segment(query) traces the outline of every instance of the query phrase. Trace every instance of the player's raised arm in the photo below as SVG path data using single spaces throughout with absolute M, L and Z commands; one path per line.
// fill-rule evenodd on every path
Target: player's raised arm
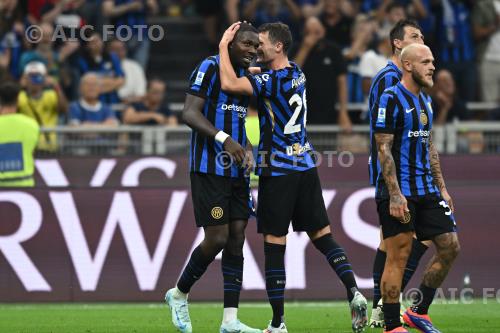
M 429 139 L 429 156 L 432 175 L 436 186 L 437 186 L 442 196 L 447 202 L 450 207 L 451 211 L 454 212 L 454 206 L 453 201 L 447 190 L 445 183 L 444 178 L 442 174 L 438 152 L 432 140 L 432 135 Z
M 240 22 L 235 22 L 225 32 L 219 44 L 220 60 L 219 69 L 220 67 L 220 73 L 221 87 L 223 91 L 231 93 L 251 96 L 253 93 L 253 88 L 249 80 L 245 77 L 238 78 L 235 72 L 230 60 L 228 46 L 233 39 L 240 26 Z

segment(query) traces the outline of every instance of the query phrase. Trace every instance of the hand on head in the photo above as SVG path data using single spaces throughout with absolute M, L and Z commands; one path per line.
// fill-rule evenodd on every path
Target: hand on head
M 237 31 L 239 30 L 241 23 L 240 21 L 233 23 L 224 33 L 222 37 L 220 42 L 219 47 L 227 47 L 228 44 L 233 41 Z

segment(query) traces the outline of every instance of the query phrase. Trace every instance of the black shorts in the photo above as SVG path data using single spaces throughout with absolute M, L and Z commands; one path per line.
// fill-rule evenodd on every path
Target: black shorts
M 392 237 L 404 232 L 415 232 L 417 239 L 422 241 L 432 239 L 438 235 L 451 232 L 456 232 L 456 225 L 454 217 L 446 201 L 436 194 L 416 197 L 406 197 L 408 204 L 408 208 L 410 212 L 410 219 L 408 223 L 403 223 L 390 215 L 389 202 L 389 198 L 385 199 L 376 199 L 377 203 L 377 209 L 379 217 L 379 221 L 382 227 L 383 238 Z
M 193 172 L 190 174 L 191 182 L 191 191 L 196 223 L 197 227 L 203 227 L 215 225 L 223 225 L 235 220 L 248 220 L 253 207 L 250 195 L 248 179 L 242 178 L 234 178 L 202 173 Z
M 267 234 L 279 237 L 284 236 L 288 233 L 290 221 L 292 221 L 293 231 L 314 231 L 319 230 L 330 224 L 328 218 L 322 194 L 322 190 L 316 167 L 306 171 L 298 172 L 282 176 L 261 176 L 259 179 L 259 190 L 257 212 L 258 233 Z

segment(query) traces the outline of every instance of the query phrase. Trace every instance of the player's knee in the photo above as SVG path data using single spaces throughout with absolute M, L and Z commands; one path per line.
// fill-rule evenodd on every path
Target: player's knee
M 327 226 L 323 228 L 318 230 L 306 232 L 311 240 L 313 241 L 322 237 L 329 234 L 331 235 L 331 231 L 330 226 Z
M 411 246 L 406 246 L 405 244 L 401 244 L 403 245 L 397 247 L 392 251 L 388 251 L 386 261 L 388 261 L 390 265 L 403 268 L 405 267 L 411 252 Z
M 205 237 L 203 241 L 203 244 L 205 248 L 209 248 L 212 252 L 218 253 L 219 252 L 224 248 L 225 248 L 228 241 L 229 235 L 230 234 L 223 229 L 219 229 L 221 230 L 217 230 L 217 232 L 212 232 L 216 230 L 210 230 L 209 232 L 205 231 Z
M 214 245 L 217 249 L 221 250 L 227 245 L 228 239 L 228 235 L 226 234 L 222 234 L 215 236 L 212 240 L 212 241 Z
M 228 249 L 231 254 L 236 255 L 241 255 L 243 246 L 245 241 L 245 234 L 243 233 L 239 233 L 237 234 L 233 234 L 228 238 L 227 242 L 226 249 Z
M 448 261 L 452 261 L 457 257 L 459 253 L 461 248 L 459 243 L 458 238 L 454 237 L 449 246 L 445 249 L 444 254 L 443 254 Z

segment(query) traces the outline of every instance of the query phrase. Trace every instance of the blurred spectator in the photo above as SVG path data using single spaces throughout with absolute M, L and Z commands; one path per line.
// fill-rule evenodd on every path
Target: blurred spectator
M 88 1 L 82 0 L 46 0 L 40 10 L 40 18 L 41 22 L 48 23 L 56 27 L 56 36 L 61 37 L 54 41 L 58 48 L 62 42 L 72 38 L 75 39 L 80 36 L 80 28 L 90 25 L 94 31 L 101 33 L 104 22 L 101 7 L 100 0 L 92 0 Z
M 468 117 L 465 103 L 457 93 L 454 79 L 450 71 L 444 69 L 439 71 L 435 75 L 435 84 L 432 90 L 433 104 L 432 108 L 434 112 L 434 118 L 433 123 L 436 125 L 442 125 L 455 119 L 462 120 L 466 120 Z
M 362 86 L 363 94 L 365 98 L 368 96 L 372 78 L 376 76 L 379 71 L 386 66 L 387 62 L 391 56 L 392 52 L 389 38 L 388 36 L 384 38 L 378 38 L 372 43 L 373 47 L 366 51 L 361 57 L 359 65 L 359 74 L 362 79 Z
M 166 86 L 164 82 L 158 79 L 153 79 L 148 82 L 148 90 L 143 102 L 134 103 L 126 109 L 123 116 L 123 120 L 125 124 L 156 125 L 177 125 L 178 123 L 177 118 L 173 115 L 164 102 Z
M 48 128 L 58 126 L 59 115 L 67 112 L 67 102 L 58 83 L 47 75 L 47 70 L 45 65 L 41 62 L 34 61 L 26 65 L 21 83 L 26 87 L 19 95 L 19 100 L 18 104 L 19 112 L 32 118 L 37 122 L 39 126 Z M 56 133 L 43 133 L 40 137 L 38 145 L 39 150 L 50 152 L 54 152 L 57 148 L 57 140 Z
M 470 7 L 465 0 L 442 0 L 433 3 L 432 10 L 436 16 L 436 49 L 435 51 L 438 67 L 450 70 L 457 84 L 458 92 L 466 101 L 476 101 L 477 77 L 475 60 L 474 44 L 472 38 L 470 16 Z
M 20 6 L 18 4 L 18 0 L 0 0 L 0 38 L 3 38 L 6 33 L 11 32 L 15 24 L 22 24 L 24 18 L 25 12 L 24 14 Z
M 78 64 L 79 74 L 82 75 L 88 72 L 96 72 L 100 77 L 100 101 L 106 104 L 111 105 L 120 103 L 120 99 L 117 90 L 124 85 L 125 81 L 123 70 L 120 64 L 120 60 L 116 54 L 106 52 L 101 37 L 98 33 L 93 32 L 88 39 L 85 46 L 82 51 L 81 55 L 78 60 Z
M 27 0 L 28 4 L 27 8 L 28 14 L 27 19 L 30 23 L 31 24 L 38 24 L 41 20 L 42 12 L 41 12 L 43 7 L 47 1 L 48 0 Z
M 0 79 L 9 77 L 18 79 L 20 75 L 18 66 L 20 57 L 23 49 L 23 44 L 24 28 L 23 21 L 25 15 L 17 0 L 0 0 Z
M 129 56 L 133 59 L 140 63 L 143 68 L 147 68 L 148 58 L 149 60 L 150 41 L 148 35 L 148 28 L 146 19 L 148 14 L 156 15 L 158 12 L 158 5 L 156 0 L 104 0 L 102 5 L 104 16 L 109 18 L 114 26 L 114 31 L 118 34 L 117 38 L 120 38 L 126 42 Z M 132 36 L 127 36 L 130 32 Z
M 351 131 L 352 126 L 347 109 L 347 84 L 346 73 L 347 69 L 339 47 L 325 38 L 326 33 L 324 27 L 318 18 L 314 17 L 310 17 L 305 24 L 305 36 L 295 57 L 295 61 L 303 70 L 306 76 L 308 89 L 307 91 L 308 109 L 307 122 L 313 124 L 339 124 L 344 131 Z M 339 109 L 337 113 L 336 107 L 337 101 L 339 104 Z
M 14 82 L 4 82 L 0 84 L 0 187 L 32 187 L 35 185 L 34 178 L 34 166 L 33 153 L 35 149 L 39 134 L 39 127 L 34 120 L 22 114 L 17 113 L 17 105 L 20 88 L 18 84 Z
M 326 38 L 338 44 L 342 49 L 350 47 L 351 45 L 352 28 L 354 24 L 354 19 L 346 15 L 341 11 L 340 4 L 340 0 L 324 0 L 324 9 L 322 14 L 320 17 L 322 23 L 326 29 Z
M 403 20 L 407 18 L 405 7 L 400 3 L 396 2 L 392 3 L 386 7 L 385 14 L 384 16 L 379 18 L 380 26 L 377 32 L 378 38 L 385 38 L 389 36 L 390 31 L 398 21 Z
M 427 16 L 427 9 L 425 5 L 430 1 L 428 0 L 362 0 L 361 11 L 365 13 L 375 14 L 380 21 L 384 19 L 388 6 L 395 4 L 399 4 L 403 6 L 405 10 L 411 13 L 412 18 L 417 19 L 423 18 Z M 441 1 L 439 0 L 429 0 L 432 1 Z
M 203 19 L 203 25 L 207 40 L 209 44 L 209 49 L 210 53 L 218 52 L 218 25 L 221 20 L 221 16 L 224 11 L 224 0 L 213 0 L 209 1 L 203 0 L 193 0 L 197 12 Z
M 279 21 L 288 25 L 294 37 L 299 37 L 299 24 L 302 14 L 299 6 L 292 0 L 247 0 L 244 6 L 242 16 L 254 24 L 257 28 L 264 23 Z
M 410 13 L 413 19 L 420 19 L 425 18 L 428 14 L 427 9 L 424 3 L 425 0 L 373 0 L 369 1 L 365 0 L 364 2 L 365 6 L 364 10 L 366 13 L 366 9 L 370 8 L 370 10 L 376 10 L 376 14 L 379 21 L 383 21 L 385 18 L 389 8 L 395 5 L 402 6 L 403 10 Z M 378 3 L 378 5 L 375 4 Z
M 114 126 L 118 125 L 116 117 L 110 106 L 100 101 L 99 96 L 100 89 L 99 88 L 100 81 L 99 76 L 93 73 L 87 73 L 80 79 L 80 99 L 71 103 L 69 110 L 69 124 L 76 126 L 94 126 L 98 125 L 109 126 Z
M 348 72 L 347 76 L 348 90 L 348 101 L 352 103 L 359 103 L 364 102 L 364 99 L 362 87 L 362 77 L 360 74 L 360 63 L 361 57 L 369 47 L 375 35 L 374 32 L 377 26 L 376 22 L 365 15 L 358 15 L 355 20 L 355 23 L 352 29 L 352 43 L 349 47 L 344 49 L 343 52 L 344 59 L 348 60 Z
M 239 13 L 239 6 L 240 0 L 225 0 L 224 8 L 225 10 L 226 16 L 228 23 L 233 23 L 239 21 L 240 14 Z
M 146 77 L 143 69 L 137 61 L 126 58 L 126 48 L 125 43 L 117 39 L 114 39 L 109 43 L 108 50 L 117 55 L 121 62 L 121 66 L 125 77 L 125 83 L 118 91 L 118 95 L 123 102 L 126 103 L 138 102 L 143 98 L 146 92 Z
M 312 16 L 320 16 L 324 9 L 325 0 L 298 0 L 294 1 L 301 7 L 302 14 L 306 19 Z M 344 15 L 351 17 L 355 17 L 359 10 L 359 1 L 345 0 L 340 0 L 338 4 L 340 9 Z
M 43 62 L 46 66 L 49 74 L 53 79 L 58 80 L 60 79 L 61 73 L 64 69 L 65 62 L 79 47 L 79 43 L 76 41 L 66 41 L 58 51 L 55 47 L 54 40 L 54 29 L 51 23 L 41 23 L 40 28 L 42 33 L 41 40 L 36 44 L 33 50 L 25 52 L 21 55 L 19 67 L 21 74 L 24 70 L 24 67 L 29 63 L 33 61 L 38 61 Z M 71 85 L 69 74 L 64 76 L 63 85 L 65 88 Z
M 63 0 L 55 1 L 47 0 L 42 6 L 40 10 L 41 21 L 47 23 L 53 24 L 63 28 L 78 28 L 82 27 L 85 23 L 80 13 L 85 2 L 85 0 Z
M 312 16 L 320 16 L 320 15 L 324 9 L 324 0 L 299 0 L 295 2 L 300 6 L 303 17 L 306 19 Z
M 479 63 L 481 83 L 482 100 L 488 102 L 500 102 L 500 0 L 481 0 L 476 3 L 473 11 L 472 18 L 474 36 L 477 42 L 477 50 Z

